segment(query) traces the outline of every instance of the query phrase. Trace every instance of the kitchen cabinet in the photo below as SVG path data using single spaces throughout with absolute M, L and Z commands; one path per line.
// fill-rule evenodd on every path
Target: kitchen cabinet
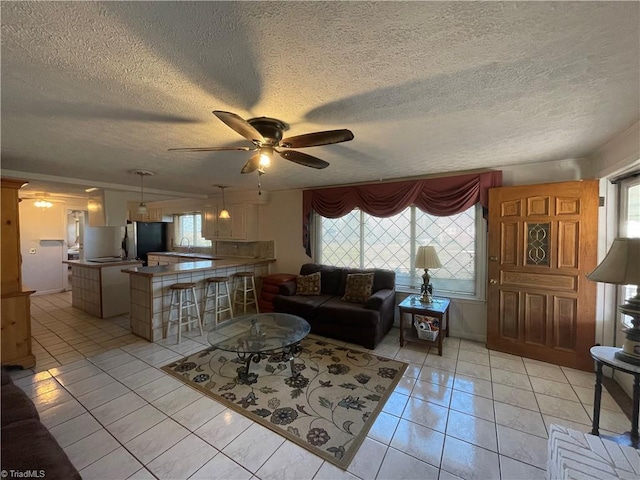
M 26 288 L 22 285 L 19 217 L 18 199 L 18 190 L 27 182 L 22 180 L 1 178 L 1 221 L 0 254 L 2 259 L 1 282 L 1 365 L 20 366 L 24 368 L 31 368 L 35 366 L 35 357 L 32 352 L 31 345 L 30 295 L 35 292 Z
M 128 214 L 127 207 L 126 193 L 103 190 L 92 192 L 88 200 L 88 222 L 90 227 L 119 226 L 126 226 Z
M 153 255 L 148 255 L 147 260 L 148 266 L 168 265 L 180 262 L 180 258 L 175 256 Z
M 130 221 L 135 222 L 155 222 L 172 221 L 171 216 L 164 216 L 162 208 L 154 207 L 148 207 L 147 213 L 143 214 L 136 212 L 139 204 L 134 202 L 129 202 L 128 207 L 128 217 Z
M 203 209 L 202 234 L 204 238 L 212 240 L 249 241 L 258 241 L 258 206 L 247 204 L 227 205 L 231 218 L 227 219 L 219 219 L 218 214 L 222 207 L 207 207 Z

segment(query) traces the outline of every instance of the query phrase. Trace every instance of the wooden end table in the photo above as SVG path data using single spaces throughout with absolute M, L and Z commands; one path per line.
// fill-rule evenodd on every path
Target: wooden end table
M 438 348 L 439 355 L 442 356 L 443 333 L 449 338 L 449 313 L 450 299 L 442 297 L 433 297 L 433 303 L 422 303 L 417 295 L 411 295 L 406 298 L 398 305 L 400 317 L 400 346 L 404 346 L 405 340 L 425 343 Z M 413 325 L 416 314 L 435 318 L 439 320 L 440 326 L 437 338 L 432 341 L 419 338 Z M 404 314 L 411 314 L 411 322 L 408 329 L 404 325 Z

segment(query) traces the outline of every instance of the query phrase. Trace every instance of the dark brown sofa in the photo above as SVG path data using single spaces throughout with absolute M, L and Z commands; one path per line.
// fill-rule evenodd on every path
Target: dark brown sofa
M 21 474 L 25 476 L 25 472 L 35 473 L 35 477 L 65 480 L 81 479 L 80 475 L 58 443 L 45 426 L 40 422 L 38 413 L 32 401 L 20 388 L 13 384 L 7 372 L 2 367 L 1 394 L 1 469 L 8 472 L 9 478 Z M 19 473 L 12 475 L 11 470 Z
M 361 345 L 372 350 L 393 326 L 395 306 L 395 271 L 379 269 L 361 270 L 308 263 L 301 266 L 300 275 L 307 275 L 321 271 L 321 295 L 296 295 L 296 280 L 283 283 L 280 287 L 280 295 L 274 296 L 273 303 L 276 312 L 290 313 L 302 317 L 310 323 L 312 332 L 321 335 Z M 374 279 L 371 297 L 363 304 L 346 302 L 341 300 L 345 292 L 347 274 L 363 272 L 374 272 Z

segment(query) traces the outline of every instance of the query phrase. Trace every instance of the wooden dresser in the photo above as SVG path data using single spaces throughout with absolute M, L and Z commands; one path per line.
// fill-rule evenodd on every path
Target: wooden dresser
M 19 221 L 19 205 L 18 190 L 28 182 L 22 180 L 5 178 L 1 178 L 1 235 L 0 239 L 1 275 L 1 359 L 2 365 L 30 368 L 35 366 L 35 357 L 31 352 L 30 295 L 35 291 L 26 289 L 22 284 Z

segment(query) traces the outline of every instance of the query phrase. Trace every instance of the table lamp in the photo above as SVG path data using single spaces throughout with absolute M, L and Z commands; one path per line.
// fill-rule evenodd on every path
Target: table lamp
M 623 329 L 626 339 L 621 350 L 615 353 L 615 358 L 636 365 L 640 365 L 640 238 L 616 238 L 603 261 L 586 277 L 593 281 L 621 285 L 636 285 L 636 295 L 628 299 L 625 304 L 619 306 L 618 309 L 621 313 L 632 317 L 632 327 Z
M 420 246 L 417 252 L 415 262 L 415 268 L 424 268 L 424 273 L 422 276 L 423 280 L 423 284 L 421 287 L 421 294 L 420 301 L 424 303 L 433 303 L 433 298 L 432 296 L 433 288 L 430 282 L 430 276 L 427 269 L 434 268 L 441 268 L 442 265 L 433 246 Z

